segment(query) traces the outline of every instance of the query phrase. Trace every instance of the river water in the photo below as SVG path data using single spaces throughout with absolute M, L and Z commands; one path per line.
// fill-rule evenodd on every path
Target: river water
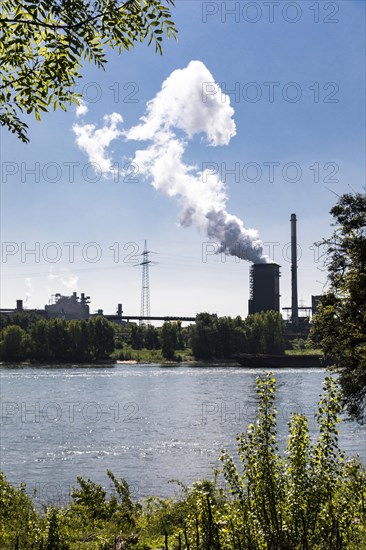
M 213 467 L 219 466 L 220 451 L 224 446 L 234 455 L 236 448 L 235 436 L 255 419 L 256 400 L 255 380 L 260 372 L 233 366 L 191 367 L 184 365 L 177 367 L 130 365 L 116 365 L 84 367 L 62 365 L 46 367 L 1 367 L 0 375 L 1 419 L 1 468 L 13 483 L 26 482 L 28 494 L 37 490 L 37 502 L 65 504 L 78 474 L 109 487 L 106 470 L 111 469 L 115 475 L 125 477 L 130 484 L 132 495 L 137 498 L 149 495 L 174 496 L 178 486 L 168 482 L 174 478 L 189 484 L 200 478 L 211 476 Z M 277 387 L 278 430 L 281 448 L 286 444 L 287 425 L 291 412 L 299 411 L 308 415 L 311 436 L 316 437 L 315 413 L 326 373 L 320 369 L 280 369 L 275 372 Z M 347 454 L 358 454 L 366 464 L 366 429 L 353 422 L 341 422 L 340 443 Z

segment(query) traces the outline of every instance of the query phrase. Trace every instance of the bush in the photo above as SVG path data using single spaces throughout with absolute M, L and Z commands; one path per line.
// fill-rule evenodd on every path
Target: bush
M 222 455 L 223 472 L 230 491 L 234 498 L 230 503 L 231 528 L 222 537 L 226 542 L 235 535 L 241 544 L 241 548 L 288 549 L 356 549 L 366 544 L 366 510 L 364 505 L 366 481 L 366 472 L 356 458 L 345 462 L 338 444 L 337 426 L 341 410 L 339 390 L 331 377 L 326 378 L 324 385 L 325 392 L 320 401 L 317 417 L 319 436 L 314 445 L 310 440 L 306 416 L 294 414 L 289 424 L 289 437 L 284 459 L 280 455 L 276 438 L 276 411 L 274 407 L 275 380 L 268 375 L 266 379 L 257 381 L 259 408 L 256 425 L 249 425 L 247 432 L 238 436 L 238 455 L 242 465 L 240 473 L 233 460 L 225 450 Z
M 25 485 L 21 484 L 18 488 L 11 485 L 7 480 L 4 474 L 0 470 L 0 549 L 12 549 L 17 548 L 16 544 L 18 543 L 20 548 L 31 548 L 33 544 L 37 544 L 41 539 L 41 522 L 38 514 L 35 509 L 31 499 L 26 493 Z

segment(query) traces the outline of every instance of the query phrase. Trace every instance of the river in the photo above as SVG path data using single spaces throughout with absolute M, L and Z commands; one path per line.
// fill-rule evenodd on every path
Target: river
M 184 364 L 178 367 L 137 365 L 79 366 L 2 366 L 0 371 L 1 423 L 1 468 L 12 483 L 26 482 L 28 494 L 37 489 L 37 502 L 64 504 L 68 501 L 71 487 L 76 485 L 76 475 L 82 475 L 108 488 L 107 468 L 128 480 L 133 497 L 139 498 L 148 495 L 173 496 L 178 488 L 168 480 L 176 479 L 189 483 L 212 474 L 212 467 L 219 466 L 220 451 L 224 446 L 234 455 L 236 447 L 235 437 L 255 418 L 256 399 L 255 380 L 260 372 L 233 366 L 191 367 Z M 325 373 L 322 369 L 278 369 L 275 374 L 277 381 L 278 432 L 281 447 L 285 446 L 290 413 L 296 411 L 304 413 L 309 417 L 311 436 L 316 437 L 315 415 Z M 358 454 L 366 464 L 366 429 L 353 422 L 341 422 L 340 443 L 347 454 Z

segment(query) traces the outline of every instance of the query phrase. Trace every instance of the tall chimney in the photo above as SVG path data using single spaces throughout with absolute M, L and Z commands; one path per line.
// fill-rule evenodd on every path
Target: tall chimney
M 292 293 L 292 324 L 294 327 L 298 327 L 298 304 L 297 281 L 297 231 L 296 227 L 297 221 L 296 214 L 292 213 L 290 221 L 291 221 L 291 271 Z

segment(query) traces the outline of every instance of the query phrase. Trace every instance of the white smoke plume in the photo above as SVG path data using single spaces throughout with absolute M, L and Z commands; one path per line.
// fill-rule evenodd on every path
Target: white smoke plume
M 34 289 L 31 278 L 28 277 L 24 279 L 24 280 L 27 291 L 25 294 L 25 306 L 29 307 L 31 303 L 31 300 Z
M 94 163 L 96 168 L 104 173 L 110 173 L 113 171 L 112 164 L 112 159 L 107 154 L 107 149 L 110 145 L 111 141 L 122 135 L 122 131 L 117 128 L 118 124 L 123 122 L 122 116 L 116 112 L 109 115 L 105 115 L 103 119 L 104 121 L 104 126 L 97 130 L 94 124 L 74 124 L 72 128 L 76 136 L 76 142 L 80 149 L 85 151 L 88 157 L 90 162 Z
M 147 115 L 141 118 L 142 123 L 127 131 L 128 138 L 143 140 L 152 139 L 162 131 L 166 132 L 173 128 L 182 129 L 190 139 L 196 134 L 202 133 L 206 134 L 208 143 L 213 146 L 220 145 L 227 145 L 236 132 L 235 123 L 232 118 L 234 111 L 230 104 L 230 98 L 220 93 L 210 93 L 213 87 L 218 88 L 210 72 L 201 61 L 191 61 L 186 68 L 173 71 L 169 77 L 163 82 L 162 87 L 153 100 L 147 102 Z
M 202 172 L 184 161 L 184 156 L 189 140 L 202 133 L 208 146 L 228 145 L 237 132 L 233 118 L 234 111 L 230 104 L 230 98 L 221 92 L 212 75 L 201 61 L 191 61 L 186 68 L 173 71 L 163 83 L 161 89 L 152 100 L 148 102 L 146 113 L 137 125 L 122 133 L 128 140 L 149 141 L 147 147 L 136 151 L 133 161 L 138 165 L 140 173 L 158 190 L 170 197 L 176 197 L 181 205 L 180 223 L 184 226 L 194 225 L 205 233 L 210 240 L 220 243 L 220 252 L 235 256 L 257 263 L 264 263 L 269 260 L 263 254 L 263 247 L 256 230 L 245 228 L 241 219 L 228 213 L 226 208 L 227 198 L 225 186 L 218 175 L 206 170 Z M 75 126 L 74 130 L 77 136 L 77 143 L 81 147 L 80 136 L 91 161 L 95 150 L 101 150 L 91 144 L 95 141 L 98 143 L 106 128 L 96 131 L 94 126 Z M 115 125 L 109 135 L 119 135 Z M 117 114 L 113 112 L 113 124 L 118 122 Z
M 51 281 L 58 281 L 67 289 L 72 291 L 76 291 L 78 287 L 78 283 L 79 277 L 68 270 L 58 273 L 54 273 L 51 265 L 51 267 L 47 278 Z
M 80 104 L 76 106 L 76 115 L 78 119 L 81 115 L 82 116 L 88 112 L 88 107 L 84 100 L 80 99 Z

